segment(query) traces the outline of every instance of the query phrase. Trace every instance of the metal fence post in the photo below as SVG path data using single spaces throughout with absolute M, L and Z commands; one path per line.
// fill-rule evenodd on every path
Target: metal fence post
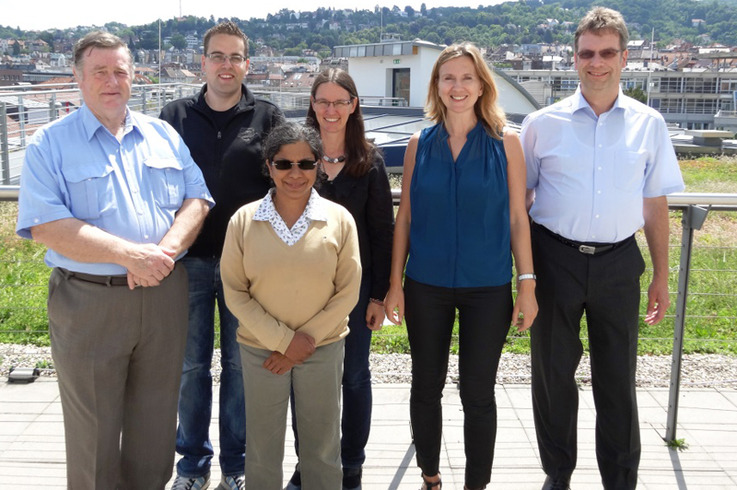
M 23 94 L 18 95 L 18 119 L 20 131 L 20 143 L 23 148 L 26 146 L 26 129 L 25 125 L 26 121 L 26 112 L 23 99 Z
M 2 172 L 2 181 L 5 185 L 9 184 L 10 178 L 9 144 L 8 140 L 7 111 L 7 106 L 6 102 L 0 102 L 0 160 Z
M 692 205 L 683 210 L 682 220 L 683 232 L 682 230 L 681 253 L 679 267 L 678 292 L 677 298 L 672 359 L 666 434 L 665 441 L 670 442 L 676 441 L 676 433 L 677 417 L 680 391 L 681 369 L 683 350 L 683 343 L 685 324 L 686 307 L 693 243 L 693 231 L 701 229 L 710 209 Z
M 56 101 L 56 94 L 52 94 L 49 101 L 49 121 L 53 121 L 57 119 L 58 117 L 58 107 Z

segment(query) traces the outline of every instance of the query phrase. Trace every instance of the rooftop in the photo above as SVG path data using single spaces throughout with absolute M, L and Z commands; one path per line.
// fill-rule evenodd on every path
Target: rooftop
M 642 444 L 642 456 L 637 487 L 646 490 L 668 489 L 711 490 L 737 488 L 737 390 L 718 388 L 681 390 L 678 436 L 686 441 L 688 448 L 682 451 L 667 448 L 664 442 L 668 396 L 668 388 L 639 388 L 638 395 Z M 0 383 L 0 489 L 34 488 L 65 489 L 65 455 L 61 407 L 56 379 L 43 377 L 30 384 Z M 409 386 L 405 384 L 375 384 L 371 436 L 368 444 L 363 483 L 364 490 L 416 490 L 420 482 L 409 425 Z M 498 431 L 491 487 L 497 490 L 538 490 L 544 479 L 536 446 L 529 384 L 497 384 Z M 454 385 L 447 385 L 444 392 L 444 432 L 441 453 L 441 470 L 446 490 L 462 489 L 464 471 L 462 410 L 458 391 Z M 591 388 L 581 388 L 579 419 L 579 462 L 572 479 L 572 489 L 601 489 L 594 449 L 595 411 Z M 284 470 L 285 482 L 290 476 L 296 461 L 293 450 L 291 430 L 287 430 Z M 210 481 L 219 482 L 220 471 L 215 458 Z M 210 434 L 217 439 L 217 418 L 213 418 Z M 213 398 L 216 405 L 218 398 L 216 393 Z

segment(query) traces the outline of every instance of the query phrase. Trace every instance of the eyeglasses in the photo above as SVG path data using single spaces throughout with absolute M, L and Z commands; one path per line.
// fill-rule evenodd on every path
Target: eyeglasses
M 313 99 L 313 104 L 317 107 L 321 109 L 327 109 L 331 105 L 333 105 L 335 109 L 340 109 L 345 108 L 352 105 L 352 99 L 342 100 L 329 101 L 325 99 Z
M 622 51 L 612 48 L 608 48 L 598 52 L 599 56 L 603 59 L 611 59 L 618 55 Z M 578 58 L 584 60 L 588 60 L 593 59 L 597 52 L 590 50 L 582 50 L 577 53 Z
M 231 55 L 229 56 L 219 52 L 210 53 L 206 55 L 204 55 L 214 63 L 219 64 L 223 64 L 227 60 L 234 65 L 243 63 L 245 61 L 245 57 L 241 55 L 237 54 Z
M 314 170 L 316 167 L 317 161 L 308 159 L 304 159 L 297 162 L 293 162 L 285 159 L 281 159 L 270 162 L 271 164 L 276 170 L 280 170 L 284 171 L 293 169 L 291 168 L 296 165 L 299 169 L 304 170 Z

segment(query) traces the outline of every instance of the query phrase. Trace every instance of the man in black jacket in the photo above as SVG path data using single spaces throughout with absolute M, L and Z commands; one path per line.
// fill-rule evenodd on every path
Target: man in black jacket
M 236 338 L 237 320 L 225 306 L 219 268 L 219 262 L 228 221 L 234 212 L 244 204 L 264 197 L 269 188 L 269 182 L 262 172 L 261 144 L 267 134 L 284 116 L 275 105 L 255 98 L 243 83 L 248 67 L 248 38 L 233 22 L 224 22 L 213 27 L 205 33 L 202 66 L 207 81 L 198 95 L 174 101 L 164 107 L 160 117 L 168 122 L 180 133 L 202 171 L 217 205 L 210 213 L 198 238 L 182 261 L 189 273 L 189 327 L 179 401 L 179 424 L 177 434 L 177 452 L 183 456 L 177 463 L 177 476 L 172 489 L 208 489 L 211 462 L 214 452 L 209 436 L 212 401 L 212 376 L 210 371 L 214 341 L 214 310 L 217 302 L 220 317 L 221 375 L 220 400 L 220 466 L 223 474 L 219 489 L 242 490 L 245 452 L 245 412 L 240 357 Z

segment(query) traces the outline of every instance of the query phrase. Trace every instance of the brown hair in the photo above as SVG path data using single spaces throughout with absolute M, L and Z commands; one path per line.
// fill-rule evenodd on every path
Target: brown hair
M 353 113 L 349 115 L 346 127 L 345 143 L 346 151 L 345 169 L 348 174 L 356 177 L 365 175 L 372 168 L 372 160 L 377 149 L 373 144 L 366 139 L 363 118 L 360 105 L 357 100 L 356 108 Z M 311 89 L 311 98 L 313 101 L 319 86 L 325 83 L 334 83 L 347 91 L 352 99 L 357 99 L 358 95 L 355 83 L 351 76 L 344 70 L 336 68 L 329 68 L 316 76 Z M 320 130 L 315 111 L 310 103 L 306 118 L 306 125 L 311 127 L 318 131 Z
M 444 123 L 446 118 L 446 108 L 439 95 L 438 86 L 440 67 L 448 61 L 466 55 L 473 63 L 483 88 L 482 93 L 474 105 L 474 111 L 477 117 L 482 123 L 489 134 L 496 139 L 500 139 L 506 122 L 505 114 L 497 104 L 498 92 L 490 69 L 484 60 L 478 48 L 471 43 L 452 44 L 441 52 L 432 69 L 425 110 L 427 117 L 436 123 Z
M 232 21 L 228 21 L 217 24 L 205 32 L 203 41 L 204 53 L 206 56 L 208 52 L 209 41 L 213 35 L 221 34 L 235 36 L 241 38 L 244 44 L 244 57 L 247 58 L 249 49 L 248 38 L 242 30 Z
M 578 52 L 578 42 L 581 35 L 588 32 L 600 35 L 602 31 L 609 31 L 618 34 L 620 39 L 620 48 L 623 53 L 627 49 L 629 34 L 625 22 L 621 13 L 615 10 L 603 7 L 595 7 L 586 14 L 580 21 L 574 36 L 574 51 Z

